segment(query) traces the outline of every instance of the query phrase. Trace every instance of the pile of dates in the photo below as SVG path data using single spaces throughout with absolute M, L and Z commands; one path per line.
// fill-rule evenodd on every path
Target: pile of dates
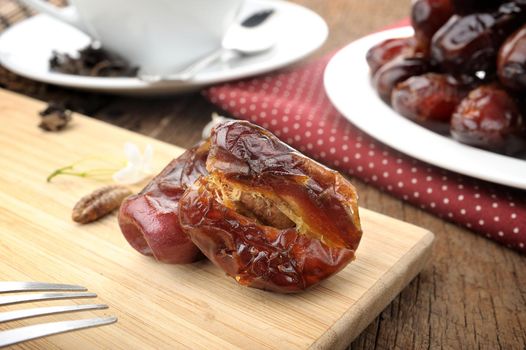
M 526 0 L 415 0 L 411 10 L 411 21 L 415 33 L 413 37 L 388 39 L 371 48 L 367 54 L 367 61 L 371 70 L 373 85 L 382 99 L 403 116 L 439 133 L 450 134 L 455 140 L 470 145 L 505 154 L 515 154 L 526 149 Z

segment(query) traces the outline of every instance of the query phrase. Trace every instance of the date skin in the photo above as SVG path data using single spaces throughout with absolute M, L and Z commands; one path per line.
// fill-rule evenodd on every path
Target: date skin
M 486 12 L 494 10 L 505 1 L 499 0 L 451 0 L 454 10 L 454 12 L 460 15 L 464 15 L 471 14 L 477 12 Z
M 463 75 L 473 76 L 478 72 L 483 72 L 487 75 L 493 75 L 496 70 L 497 53 L 504 40 L 526 21 L 526 5 L 513 2 L 508 2 L 501 5 L 495 12 L 487 13 L 475 13 L 463 17 L 454 15 L 433 37 L 431 47 L 431 57 L 444 71 L 458 76 Z
M 411 23 L 415 31 L 415 36 L 417 43 L 417 51 L 422 53 L 427 56 L 429 52 L 429 49 L 432 37 L 453 14 L 453 8 L 451 0 L 417 0 L 413 2 L 411 13 Z
M 406 38 L 398 38 L 388 39 L 374 46 L 368 50 L 366 57 L 372 76 L 384 65 L 395 58 L 401 56 L 412 55 L 415 49 L 416 41 L 414 37 L 408 37 Z
M 468 96 L 462 101 L 454 113 L 451 122 L 451 134 L 453 138 L 463 143 L 497 152 L 509 154 L 513 154 L 524 148 L 524 128 L 523 119 L 518 107 L 512 97 L 503 89 L 493 85 L 484 85 L 470 92 Z
M 353 259 L 362 235 L 357 204 L 357 195 L 352 185 L 338 173 L 323 166 L 293 150 L 267 131 L 247 122 L 227 122 L 216 127 L 212 133 L 210 154 L 207 162 L 208 176 L 202 178 L 186 191 L 180 202 L 180 220 L 183 227 L 192 240 L 211 261 L 242 285 L 283 293 L 299 292 L 316 284 L 341 270 Z M 265 215 L 269 210 L 275 212 L 273 216 Z M 242 199 L 248 195 L 253 199 L 247 201 Z
M 520 28 L 520 29 L 507 39 L 500 49 L 498 59 L 498 75 L 501 83 L 507 88 L 519 92 L 526 92 L 526 24 Z
M 453 112 L 467 93 L 459 82 L 452 77 L 447 75 L 434 73 L 430 73 L 419 76 L 414 76 L 397 85 L 392 94 L 392 105 L 394 109 L 402 115 L 424 126 L 437 132 L 445 134 L 449 132 L 449 123 Z
M 166 166 L 164 170 L 149 183 L 139 194 L 128 197 L 121 205 L 119 213 L 119 224 L 123 234 L 131 246 L 144 255 L 153 256 L 159 261 L 172 264 L 179 264 L 190 263 L 202 258 L 202 254 L 183 231 L 179 221 L 179 200 L 187 188 L 201 176 L 208 174 L 205 165 L 210 145 L 206 142 L 189 150 Z
M 411 77 L 411 76 L 420 75 L 428 72 L 431 70 L 431 66 L 427 59 L 420 57 L 398 57 L 388 62 L 379 69 L 373 77 L 373 86 L 383 101 L 390 105 L 392 91 L 397 84 Z

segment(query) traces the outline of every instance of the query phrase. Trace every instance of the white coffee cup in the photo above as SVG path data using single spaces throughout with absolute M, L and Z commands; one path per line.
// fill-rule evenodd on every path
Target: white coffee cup
M 185 67 L 201 57 L 219 48 L 223 37 L 230 25 L 234 22 L 244 0 L 70 0 L 71 6 L 64 9 L 59 9 L 41 0 L 22 0 L 22 2 L 38 11 L 50 15 L 79 29 L 101 43 L 104 48 L 120 55 L 147 74 L 169 74 Z

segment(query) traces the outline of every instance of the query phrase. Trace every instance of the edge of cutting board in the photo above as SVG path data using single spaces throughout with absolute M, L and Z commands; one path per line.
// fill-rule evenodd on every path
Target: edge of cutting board
M 395 298 L 421 271 L 430 258 L 435 236 L 432 232 L 418 226 L 360 207 L 361 212 L 367 211 L 369 216 L 387 217 L 391 220 L 396 220 L 412 226 L 417 230 L 421 230 L 423 235 L 419 242 L 415 245 L 394 265 L 390 268 L 389 273 L 384 274 L 362 297 L 355 302 L 352 309 L 348 309 L 325 333 L 312 344 L 310 348 L 318 350 L 325 349 L 344 349 L 350 345 L 353 340 L 365 330 L 374 320 Z M 378 298 L 377 295 L 382 295 L 382 298 Z

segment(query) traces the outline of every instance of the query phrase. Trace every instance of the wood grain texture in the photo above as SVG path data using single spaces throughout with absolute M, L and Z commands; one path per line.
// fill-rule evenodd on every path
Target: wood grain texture
M 354 350 L 371 349 L 526 349 L 526 259 L 516 253 L 403 202 L 353 178 L 360 193 L 362 206 L 429 229 L 437 235 L 430 263 L 360 335 L 349 347 Z M 210 114 L 217 109 L 197 94 L 159 98 L 136 99 L 83 93 L 36 83 L 5 73 L 7 77 L 0 75 L 0 84 L 46 101 L 52 100 L 67 101 L 77 110 L 101 120 L 183 147 L 190 147 L 199 139 L 202 128 L 210 118 Z M 355 39 L 400 20 L 408 15 L 410 0 L 291 0 L 311 8 L 321 14 L 329 24 L 330 36 L 327 42 L 312 58 L 335 50 Z M 9 6 L 12 0 L 0 0 L 0 7 Z
M 51 281 L 83 285 L 99 294 L 99 300 L 111 307 L 106 313 L 114 314 L 120 319 L 116 325 L 34 341 L 20 348 L 73 348 L 150 349 L 187 347 L 196 348 L 254 349 L 258 348 L 315 349 L 344 349 L 383 309 L 424 266 L 429 256 L 434 236 L 429 231 L 364 209 L 361 213 L 364 235 L 355 261 L 341 272 L 308 292 L 295 295 L 282 295 L 241 287 L 208 261 L 182 266 L 160 264 L 135 252 L 120 234 L 115 214 L 83 227 L 70 220 L 71 209 L 81 196 L 102 186 L 99 181 L 70 177 L 59 177 L 47 184 L 45 180 L 48 174 L 55 169 L 93 155 L 120 156 L 124 142 L 131 141 L 142 146 L 151 143 L 156 153 L 155 164 L 158 171 L 174 157 L 181 153 L 183 149 L 78 115 L 67 129 L 58 133 L 46 133 L 35 126 L 36 113 L 44 107 L 42 103 L 0 90 L 0 120 L 10 127 L 0 130 L 0 251 L 0 280 Z M 39 322 L 34 319 L 0 325 L 0 330 Z M 64 315 L 45 317 L 52 321 L 65 319 Z M 19 305 L 7 309 L 20 309 Z M 72 320 L 76 315 L 67 315 Z

